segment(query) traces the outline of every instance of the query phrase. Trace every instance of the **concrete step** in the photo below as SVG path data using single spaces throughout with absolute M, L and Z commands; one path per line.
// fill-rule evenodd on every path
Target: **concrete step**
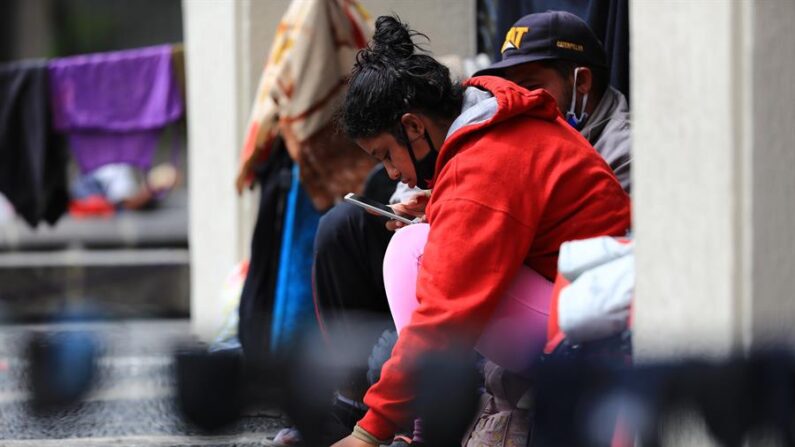
M 140 249 L 104 250 L 73 249 L 38 252 L 0 252 L 0 321 L 12 322 L 51 319 L 73 308 L 90 308 L 106 318 L 186 317 L 189 313 L 189 289 L 190 285 L 189 252 L 184 248 Z
M 210 446 L 261 447 L 280 446 L 261 433 L 248 433 L 244 434 L 213 436 L 202 436 L 198 435 L 188 436 L 131 436 L 54 439 L 2 440 L 2 445 L 8 447 L 75 447 L 108 446 L 145 447 L 169 447 Z

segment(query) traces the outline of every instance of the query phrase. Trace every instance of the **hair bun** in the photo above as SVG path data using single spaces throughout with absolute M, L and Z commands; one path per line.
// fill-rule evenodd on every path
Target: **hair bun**
M 417 47 L 411 38 L 418 33 L 410 31 L 407 25 L 401 22 L 398 18 L 391 16 L 381 16 L 376 20 L 375 31 L 372 40 L 371 46 L 373 53 L 390 55 L 405 58 L 411 57 Z

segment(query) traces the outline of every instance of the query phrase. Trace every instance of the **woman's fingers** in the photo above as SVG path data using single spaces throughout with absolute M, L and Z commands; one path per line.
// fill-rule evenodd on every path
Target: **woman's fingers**
M 408 206 L 407 203 L 398 203 L 391 206 L 396 213 L 396 214 L 413 217 L 420 217 L 424 215 L 424 206 L 420 208 L 416 207 Z
M 406 224 L 400 221 L 394 220 L 388 220 L 386 224 L 386 228 L 390 231 L 394 231 L 401 228 L 405 226 Z
M 419 222 L 426 222 L 425 209 L 430 197 L 430 190 L 415 194 L 415 195 L 403 202 L 395 204 L 389 205 L 396 214 L 413 218 L 419 218 Z M 391 220 L 386 223 L 386 228 L 391 231 L 394 231 L 407 225 L 401 221 Z

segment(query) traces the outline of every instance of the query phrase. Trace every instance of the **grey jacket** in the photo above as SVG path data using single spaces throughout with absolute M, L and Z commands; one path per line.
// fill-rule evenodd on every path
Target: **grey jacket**
M 627 194 L 631 192 L 631 148 L 630 115 L 629 107 L 624 94 L 609 86 L 597 107 L 585 123 L 581 133 L 594 147 L 606 161 L 613 171 Z

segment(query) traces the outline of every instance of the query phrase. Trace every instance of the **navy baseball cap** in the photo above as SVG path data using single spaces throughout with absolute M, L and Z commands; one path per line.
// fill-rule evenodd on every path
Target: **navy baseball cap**
M 497 75 L 502 69 L 534 61 L 559 59 L 566 60 L 589 66 L 608 68 L 607 57 L 602 44 L 586 23 L 576 15 L 562 11 L 549 11 L 527 15 L 518 20 L 508 31 L 501 49 L 502 59 L 489 67 L 475 73 L 474 76 L 487 75 Z

